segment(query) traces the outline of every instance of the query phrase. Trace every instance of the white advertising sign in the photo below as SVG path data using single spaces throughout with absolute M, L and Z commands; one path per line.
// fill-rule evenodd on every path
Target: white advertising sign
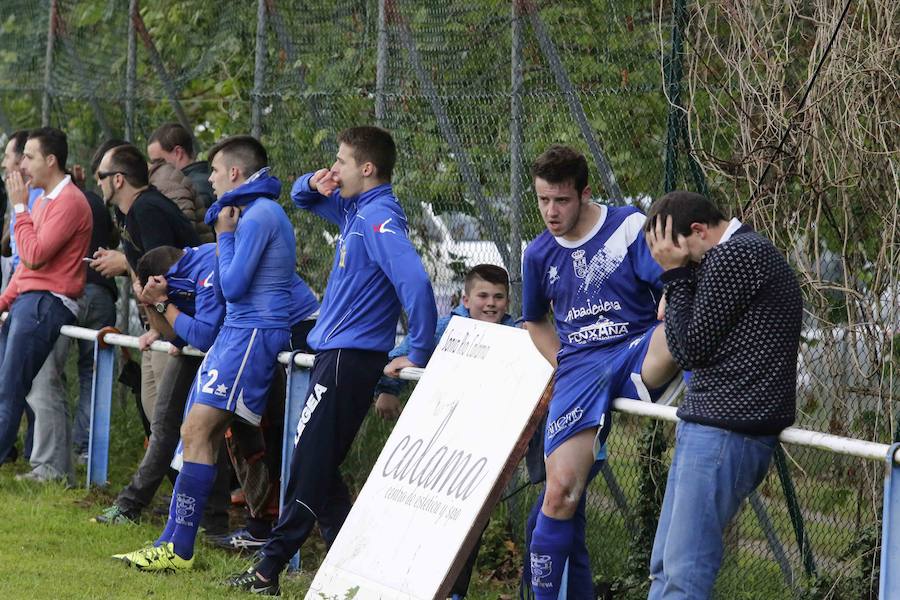
M 536 408 L 546 404 L 545 390 L 552 376 L 552 368 L 537 351 L 524 330 L 454 316 L 446 330 L 340 532 L 311 585 L 306 599 L 413 599 L 430 600 L 447 591 L 451 568 L 460 565 L 483 526 L 502 488 L 523 453 L 537 421 Z

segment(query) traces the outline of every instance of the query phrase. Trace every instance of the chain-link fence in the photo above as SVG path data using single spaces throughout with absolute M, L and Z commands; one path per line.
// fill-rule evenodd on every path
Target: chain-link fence
M 72 157 L 83 162 L 105 136 L 124 136 L 142 146 L 157 124 L 179 119 L 193 130 L 201 151 L 223 136 L 251 131 L 260 135 L 286 188 L 297 174 L 331 164 L 338 130 L 353 124 L 378 123 L 394 132 L 400 152 L 394 185 L 413 223 L 415 239 L 432 274 L 439 308 L 445 314 L 459 295 L 464 270 L 480 262 L 502 264 L 514 275 L 513 310 L 518 311 L 521 247 L 542 230 L 528 175 L 528 163 L 552 142 L 572 143 L 589 157 L 593 195 L 601 201 L 642 205 L 672 187 L 705 190 L 731 212 L 768 234 L 797 266 L 808 302 L 799 371 L 799 426 L 888 443 L 895 435 L 900 287 L 898 249 L 898 7 L 887 0 L 848 2 L 827 0 L 759 6 L 755 3 L 616 0 L 277 0 L 201 2 L 182 0 L 4 0 L 0 9 L 0 128 L 7 130 L 47 123 L 68 131 Z M 731 527 L 717 593 L 720 598 L 872 598 L 876 597 L 882 467 L 809 449 L 780 450 L 772 472 Z M 671 426 L 619 415 L 610 443 L 609 465 L 589 491 L 589 538 L 596 576 L 621 597 L 641 597 L 673 438 Z M 331 227 L 298 211 L 288 210 L 298 229 L 299 270 L 316 291 L 323 291 L 333 251 Z M 528 505 L 525 492 L 507 507 L 517 535 Z

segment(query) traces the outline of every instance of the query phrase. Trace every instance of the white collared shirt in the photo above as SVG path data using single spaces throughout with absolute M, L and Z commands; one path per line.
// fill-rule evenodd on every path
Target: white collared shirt
M 732 236 L 743 224 L 736 218 L 732 218 L 729 223 L 728 227 L 717 244 L 721 244 L 727 242 Z
M 51 192 L 44 194 L 44 198 L 49 199 L 55 199 L 61 192 L 64 187 L 71 182 L 71 176 L 67 175 L 53 188 Z

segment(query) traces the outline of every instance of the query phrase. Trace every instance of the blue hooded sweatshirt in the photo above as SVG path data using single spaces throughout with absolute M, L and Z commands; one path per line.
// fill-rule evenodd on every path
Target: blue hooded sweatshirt
M 280 180 L 264 172 L 255 175 L 236 188 L 224 194 L 210 207 L 206 219 L 215 223 L 215 216 L 226 206 L 240 206 L 241 212 L 236 231 L 220 233 L 217 238 L 219 253 L 215 283 L 217 293 L 221 294 L 226 303 L 225 326 L 240 328 L 289 328 L 292 312 L 293 287 L 295 282 L 296 240 L 290 221 L 277 201 L 281 188 Z
M 339 188 L 329 198 L 309 188 L 310 173 L 299 178 L 292 188 L 291 197 L 297 207 L 309 210 L 341 228 L 335 255 L 317 323 L 306 340 L 315 351 L 345 348 L 388 352 L 393 346 L 396 328 L 402 306 L 409 318 L 409 358 L 415 364 L 424 366 L 433 349 L 436 320 L 436 308 L 431 284 L 420 259 L 408 237 L 406 216 L 389 183 L 380 185 L 352 198 L 341 198 Z

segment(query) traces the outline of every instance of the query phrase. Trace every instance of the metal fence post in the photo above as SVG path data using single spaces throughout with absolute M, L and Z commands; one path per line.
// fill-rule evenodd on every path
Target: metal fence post
M 136 71 L 137 55 L 135 15 L 139 12 L 138 0 L 129 0 L 129 12 L 127 42 L 126 80 L 125 101 L 125 139 L 130 142 L 134 142 L 135 132 L 135 113 Z
M 687 12 L 685 0 L 675 0 L 672 9 L 671 51 L 664 69 L 666 96 L 668 103 L 666 152 L 664 182 L 664 191 L 668 192 L 678 188 L 679 162 L 679 139 L 683 145 L 688 169 L 692 176 L 696 191 L 704 195 L 708 194 L 705 178 L 701 169 L 690 149 L 690 141 L 687 131 L 686 112 L 681 101 L 683 66 L 682 61 L 684 32 L 687 21 Z
M 376 80 L 375 103 L 375 111 L 376 123 L 380 126 L 384 126 L 384 121 L 386 114 L 385 83 L 387 78 L 388 58 L 388 33 L 386 23 L 385 4 L 386 0 L 378 0 L 378 27 L 376 53 Z
M 302 354 L 302 351 L 293 351 L 290 355 L 286 391 L 281 472 L 279 510 L 283 512 L 287 484 L 290 473 L 291 460 L 294 447 L 295 434 L 302 409 L 305 407 L 310 377 L 310 370 L 296 365 L 295 358 L 297 354 Z M 291 559 L 288 565 L 288 570 L 296 570 L 300 568 L 300 556 L 298 551 Z
M 261 99 L 265 82 L 266 56 L 266 35 L 267 13 L 265 0 L 258 0 L 256 40 L 254 74 L 254 83 L 251 95 L 251 135 L 259 140 L 262 133 L 262 114 Z
M 794 580 L 794 575 L 788 558 L 780 541 L 776 530 L 769 516 L 762 498 L 756 489 L 749 494 L 749 503 L 756 516 L 774 556 L 783 574 L 786 586 L 792 589 L 796 588 Z
M 8 132 L 12 132 L 13 130 L 11 123 L 2 108 L 2 105 L 0 105 L 0 130 Z
M 522 247 L 522 204 L 524 195 L 523 182 L 524 173 L 523 164 L 524 145 L 523 140 L 523 117 L 522 96 L 524 84 L 522 47 L 523 45 L 522 0 L 513 0 L 511 8 L 511 78 L 510 101 L 510 190 L 511 212 L 510 237 L 510 255 L 508 265 L 511 286 L 510 293 L 510 314 L 521 314 L 521 298 L 522 276 L 521 269 Z
M 57 0 L 51 0 L 49 10 L 49 19 L 45 57 L 43 89 L 41 116 L 41 124 L 46 127 L 50 125 L 51 97 L 51 86 L 54 44 L 56 35 L 57 15 Z
M 57 35 L 70 59 L 74 68 L 75 74 L 80 84 L 104 137 L 108 139 L 114 136 L 93 88 L 89 83 L 89 78 L 84 65 L 77 53 L 68 32 L 66 21 L 57 9 L 56 20 Z
M 627 498 L 612 470 L 607 460 L 601 460 L 600 473 L 608 487 L 613 498 L 615 504 L 622 516 L 626 527 L 632 536 L 637 535 L 637 528 L 631 516 L 631 511 L 629 507 Z
M 778 444 L 774 454 L 774 461 L 784 492 L 788 511 L 802 559 L 806 575 L 813 576 L 817 571 L 809 538 L 806 532 L 804 520 L 782 446 Z
M 894 462 L 894 457 L 900 448 L 900 443 L 894 443 L 890 448 L 887 454 L 887 465 L 883 503 L 881 556 L 880 569 L 879 596 L 882 600 L 895 600 L 900 599 L 900 467 Z
M 105 343 L 104 336 L 110 332 L 118 332 L 113 328 L 105 328 L 98 332 L 95 342 L 94 363 L 92 382 L 91 414 L 90 421 L 86 487 L 90 488 L 92 484 L 100 486 L 106 485 L 108 473 L 110 420 L 114 374 L 115 349 Z
M 566 99 L 569 109 L 583 136 L 588 146 L 596 164 L 608 197 L 605 201 L 620 204 L 624 204 L 624 195 L 615 177 L 613 169 L 594 133 L 575 88 L 567 72 L 554 42 L 544 25 L 539 14 L 539 8 L 530 0 L 523 0 L 523 4 L 528 13 L 531 25 L 539 43 L 540 48 L 556 80 L 558 86 Z
M 137 33 L 140 37 L 147 51 L 151 64 L 156 72 L 163 86 L 169 101 L 178 121 L 190 133 L 196 151 L 198 147 L 193 131 L 193 127 L 178 99 L 178 94 L 174 83 L 168 73 L 161 57 L 139 11 L 137 9 L 131 17 Z
M 302 70 L 294 68 L 290 70 L 297 82 L 298 90 L 308 109 L 313 122 L 313 126 L 319 131 L 330 131 L 331 129 L 324 110 L 319 105 L 319 101 L 307 84 Z M 268 14 L 282 50 L 283 50 L 288 64 L 294 64 L 297 59 L 297 52 L 287 27 L 276 6 L 276 0 L 266 0 Z M 326 136 L 321 143 L 321 148 L 329 154 L 337 150 L 337 145 L 332 137 Z

